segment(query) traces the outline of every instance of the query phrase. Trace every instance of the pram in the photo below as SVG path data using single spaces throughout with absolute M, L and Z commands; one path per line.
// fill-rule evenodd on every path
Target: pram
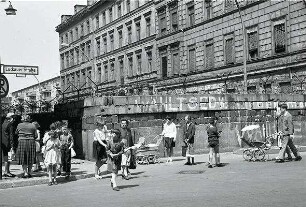
M 243 138 L 240 139 L 244 142 L 244 143 L 248 145 L 249 148 L 245 149 L 243 152 L 243 158 L 248 161 L 253 161 L 251 160 L 258 161 L 262 161 L 265 159 L 266 153 L 267 150 L 271 149 L 271 147 L 274 141 L 274 137 L 271 135 L 267 137 L 265 142 L 260 141 L 256 141 L 252 140 L 249 141 Z
M 138 164 L 151 164 L 160 163 L 159 150 L 159 146 L 161 143 L 163 139 L 163 137 L 159 135 L 158 135 L 152 140 L 156 140 L 156 143 L 154 144 L 144 144 L 144 142 L 145 138 L 141 137 L 140 139 L 143 139 L 141 146 L 137 147 L 138 149 L 136 153 L 136 160 Z

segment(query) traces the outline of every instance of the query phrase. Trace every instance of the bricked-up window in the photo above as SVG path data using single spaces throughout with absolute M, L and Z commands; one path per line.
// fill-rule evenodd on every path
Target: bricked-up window
M 115 67 L 113 61 L 110 65 L 110 79 L 111 81 L 115 79 L 114 74 L 114 69 Z
M 173 31 L 177 31 L 178 29 L 178 10 L 177 3 L 173 4 L 170 7 L 170 13 L 171 29 Z
M 106 13 L 104 11 L 102 14 L 102 26 L 106 25 Z
M 228 12 L 233 10 L 237 7 L 236 6 L 234 1 L 236 0 L 225 0 L 224 2 L 225 12 Z
M 234 63 L 234 39 L 232 38 L 227 38 L 225 41 L 225 62 L 226 64 L 230 64 Z
M 76 39 L 80 38 L 79 37 L 79 34 L 78 27 L 76 27 L 75 30 Z
M 168 63 L 167 56 L 165 55 L 161 57 L 161 67 L 162 71 L 161 72 L 162 78 L 166 78 L 168 74 L 167 75 L 168 71 L 168 65 L 167 65 Z
M 81 52 L 82 58 L 81 59 L 83 63 L 85 60 L 85 44 L 82 44 L 81 47 Z
M 236 92 L 236 89 L 232 88 L 230 88 L 226 90 L 226 93 L 232 94 Z
M 122 30 L 118 31 L 119 47 L 120 48 L 121 48 L 123 44 L 123 37 Z
M 80 72 L 76 72 L 76 86 L 79 87 L 80 87 Z
M 106 36 L 104 37 L 103 38 L 104 52 L 105 53 L 107 53 L 107 37 Z
M 152 70 L 152 51 L 147 51 L 147 58 L 148 68 L 148 72 L 151 72 Z
M 166 10 L 164 9 L 162 10 L 161 10 L 158 12 L 159 22 L 160 35 L 165 35 L 167 31 L 167 25 L 166 14 Z
M 151 18 L 146 18 L 146 37 L 149 37 L 151 34 Z
M 70 52 L 70 56 L 71 66 L 75 65 L 74 64 L 74 52 L 72 49 Z
M 291 82 L 280 82 L 279 85 L 280 89 L 280 93 L 288 94 L 292 93 L 293 89 L 292 91 L 292 87 Z
M 84 36 L 84 26 L 85 25 L 81 24 L 81 28 L 80 35 L 83 36 Z
M 205 5 L 206 19 L 208 19 L 212 18 L 212 1 L 210 0 L 205 0 L 205 4 L 203 5 Z
M 286 36 L 285 23 L 283 23 L 274 26 L 274 41 L 275 53 L 281 53 L 286 51 Z
M 79 64 L 80 55 L 79 48 L 74 49 L 76 50 L 76 64 Z
M 256 86 L 248 86 L 247 88 L 247 92 L 250 93 L 254 94 L 255 92 L 256 94 Z
M 140 22 L 136 22 L 138 23 L 135 23 L 136 29 L 136 41 L 139 41 L 140 39 L 141 31 Z
M 97 30 L 100 26 L 100 23 L 99 16 L 98 14 L 95 18 L 96 20 L 96 28 Z
M 247 34 L 248 40 L 248 52 L 250 59 L 254 59 L 258 57 L 258 32 L 256 31 L 252 31 L 254 32 L 251 32 Z
M 65 67 L 64 61 L 65 57 L 64 59 L 64 54 L 62 54 L 60 55 L 61 59 L 61 63 L 60 61 L 61 67 L 61 69 L 64 69 Z
M 131 10 L 131 4 L 130 0 L 127 0 L 126 3 L 126 7 L 128 14 Z
M 74 40 L 73 32 L 74 31 L 70 30 L 70 39 L 72 43 Z
M 209 69 L 214 67 L 214 45 L 211 41 L 211 43 L 208 43 L 206 46 L 206 68 L 208 68 Z
M 102 72 L 101 65 L 98 65 L 97 68 L 98 71 L 97 76 L 97 80 L 96 78 L 97 83 L 101 83 Z
M 130 56 L 128 58 L 128 64 L 129 72 L 129 76 L 133 76 L 133 58 L 134 57 Z
M 118 4 L 117 7 L 118 13 L 118 17 L 119 19 L 122 15 L 122 11 L 121 4 Z
M 112 34 L 108 35 L 110 36 L 110 50 L 113 51 L 114 49 L 114 35 Z
M 92 84 L 92 71 L 89 69 L 87 72 L 88 76 L 87 74 L 87 86 L 92 86 L 93 82 Z
M 112 22 L 113 20 L 113 12 L 112 8 L 109 8 L 109 21 Z
M 67 32 L 65 35 L 65 42 L 68 43 L 69 43 L 69 39 L 68 34 Z
M 189 70 L 190 72 L 194 72 L 196 69 L 196 53 L 195 46 L 190 46 L 188 49 L 188 64 Z
M 193 26 L 195 23 L 195 9 L 194 4 L 190 4 L 189 6 L 188 4 L 188 26 Z
M 139 6 L 139 0 L 135 0 L 135 8 L 138 8 Z
M 96 52 L 98 57 L 100 54 L 101 46 L 100 37 L 98 38 L 96 38 L 96 45 L 97 51 Z
M 86 45 L 87 43 L 87 60 L 85 61 L 89 61 L 89 60 L 91 57 L 91 42 L 87 42 Z
M 65 53 L 66 59 L 66 68 L 69 67 L 70 67 L 70 63 L 69 59 L 70 61 L 69 56 L 69 52 L 67 52 Z
M 123 85 L 124 85 L 124 68 L 123 59 L 120 59 L 119 62 L 120 77 L 120 84 Z
M 128 34 L 128 44 L 131 44 L 132 42 L 132 29 L 130 25 L 128 28 L 127 26 Z
M 104 66 L 104 79 L 102 79 L 106 82 L 108 82 L 108 66 L 106 63 Z
M 266 93 L 272 93 L 272 85 L 270 84 L 264 84 L 263 86 L 265 94 Z
M 86 23 L 87 29 L 87 34 L 91 33 L 90 32 L 90 24 L 89 19 Z
M 140 53 L 136 55 L 137 61 L 137 71 L 140 75 L 142 72 L 142 58 L 141 60 L 142 56 L 141 58 L 141 53 Z
M 172 66 L 173 74 L 175 75 L 179 74 L 180 70 L 180 63 L 179 50 L 177 49 L 175 50 L 173 50 L 172 53 Z

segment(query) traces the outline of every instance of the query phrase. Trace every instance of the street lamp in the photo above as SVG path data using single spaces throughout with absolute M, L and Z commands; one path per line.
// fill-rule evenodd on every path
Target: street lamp
M 16 11 L 18 11 L 14 8 L 13 7 L 11 3 L 11 1 L 8 2 L 10 3 L 8 8 L 6 9 L 5 10 L 7 15 L 16 15 Z

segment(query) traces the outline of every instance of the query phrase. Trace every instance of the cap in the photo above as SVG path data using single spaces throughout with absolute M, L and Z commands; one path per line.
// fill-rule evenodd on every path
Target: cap
M 11 118 L 14 114 L 15 113 L 11 113 L 11 112 L 7 114 L 6 117 L 7 118 Z

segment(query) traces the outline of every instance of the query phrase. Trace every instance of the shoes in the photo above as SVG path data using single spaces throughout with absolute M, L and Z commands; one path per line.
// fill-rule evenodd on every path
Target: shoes
M 62 172 L 61 174 L 61 171 L 58 170 L 57 172 L 57 176 L 61 176 Z
M 20 177 L 22 178 L 28 178 L 28 175 L 25 175 L 25 174 Z
M 32 178 L 32 175 L 30 174 L 27 175 L 28 178 Z
M 124 175 L 123 173 L 122 175 L 122 179 L 129 180 L 129 177 Z
M 222 164 L 220 163 L 215 165 L 218 167 L 222 167 Z
M 53 183 L 51 182 L 49 182 L 48 185 L 49 186 L 53 185 Z
M 197 163 L 193 162 L 192 165 L 197 165 Z
M 5 173 L 4 172 L 3 177 L 12 177 L 10 178 L 17 176 L 11 173 Z
M 187 162 L 183 165 L 193 165 L 189 162 Z
M 111 185 L 112 189 L 113 188 L 113 184 L 111 180 L 110 179 Z
M 53 182 L 54 185 L 57 185 L 58 184 L 56 179 L 54 179 Z
M 117 187 L 116 187 L 111 188 L 115 191 L 119 191 L 121 190 Z
M 98 175 L 95 175 L 95 177 L 97 180 L 102 179 L 102 176 Z
M 212 165 L 208 165 L 208 168 L 213 168 L 213 166 Z
M 303 157 L 299 156 L 295 158 L 295 161 L 299 161 L 303 159 L 301 158 Z
M 278 163 L 282 163 L 286 162 L 282 159 L 279 159 L 274 162 Z
M 291 157 L 289 157 L 284 160 L 293 161 L 293 158 Z

